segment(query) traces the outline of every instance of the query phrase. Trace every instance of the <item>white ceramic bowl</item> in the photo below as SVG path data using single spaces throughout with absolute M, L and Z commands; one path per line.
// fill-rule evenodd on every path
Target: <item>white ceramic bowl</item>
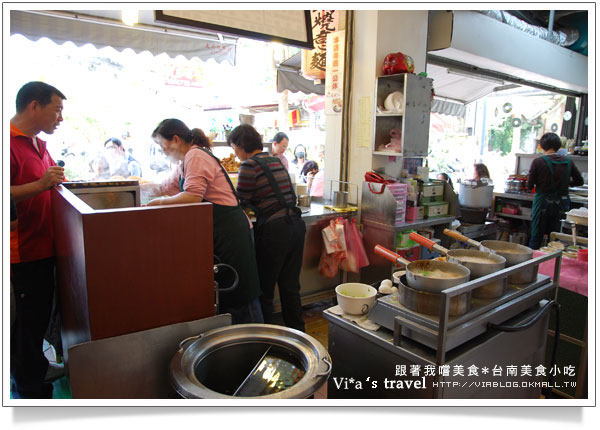
M 345 313 L 353 315 L 365 315 L 371 310 L 376 298 L 377 290 L 373 287 L 369 285 L 360 283 L 345 283 L 339 285 L 335 288 L 337 299 L 339 305 Z

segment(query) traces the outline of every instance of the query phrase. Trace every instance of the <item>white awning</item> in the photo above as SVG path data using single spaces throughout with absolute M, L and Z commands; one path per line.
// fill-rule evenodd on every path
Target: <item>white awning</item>
M 189 59 L 195 57 L 205 61 L 212 59 L 219 63 L 226 61 L 233 65 L 235 64 L 236 38 L 220 35 L 216 33 L 185 31 L 155 24 L 142 23 L 131 27 L 122 23 L 117 19 L 102 17 L 101 12 L 106 16 L 118 15 L 121 11 L 85 11 L 86 15 L 65 11 L 38 11 L 10 10 L 10 34 L 20 34 L 31 40 L 36 40 L 46 37 L 60 44 L 70 41 L 79 46 L 90 43 L 99 48 L 109 46 L 120 51 L 129 48 L 137 52 L 148 51 L 155 55 L 165 53 L 172 57 L 182 55 Z M 153 15 L 153 11 L 139 11 L 147 17 Z M 90 15 L 95 12 L 96 16 Z

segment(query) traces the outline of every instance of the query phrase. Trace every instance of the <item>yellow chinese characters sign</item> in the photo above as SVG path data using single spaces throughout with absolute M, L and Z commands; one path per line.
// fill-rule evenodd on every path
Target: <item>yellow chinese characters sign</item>
M 340 19 L 340 11 L 330 10 L 311 10 L 311 21 L 314 50 L 302 50 L 302 74 L 309 79 L 325 79 L 326 71 L 327 36 L 331 33 L 339 30 L 343 28 L 343 24 Z
M 344 55 L 345 39 L 345 30 L 329 33 L 327 39 L 328 50 L 327 51 L 327 64 L 326 69 L 325 92 L 326 99 L 325 110 L 325 114 L 337 114 L 341 113 L 343 104 Z

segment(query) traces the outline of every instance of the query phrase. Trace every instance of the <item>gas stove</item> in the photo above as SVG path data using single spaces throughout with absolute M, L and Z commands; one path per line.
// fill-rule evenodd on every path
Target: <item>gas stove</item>
M 538 274 L 534 282 L 527 284 L 508 284 L 507 293 L 496 299 L 484 299 L 472 298 L 470 310 L 462 315 L 450 317 L 450 299 L 470 291 L 493 280 L 505 277 L 532 265 L 537 265 L 546 260 L 560 257 L 560 252 L 555 252 L 528 261 L 448 289 L 439 294 L 440 312 L 436 315 L 430 315 L 412 310 L 399 302 L 397 293 L 378 298 L 367 318 L 394 332 L 398 342 L 401 342 L 401 337 L 405 337 L 443 353 L 459 346 L 488 330 L 488 323 L 500 324 L 537 304 L 542 300 L 550 297 L 551 291 L 558 283 L 558 277 L 553 281 L 549 276 Z

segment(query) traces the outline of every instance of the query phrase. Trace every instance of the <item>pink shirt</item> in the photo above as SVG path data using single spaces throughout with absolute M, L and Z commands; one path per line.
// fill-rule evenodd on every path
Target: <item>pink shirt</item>
M 310 196 L 319 197 L 323 197 L 324 187 L 324 170 L 320 170 L 315 176 L 313 180 L 309 194 Z
M 184 191 L 193 195 L 200 197 L 205 201 L 225 206 L 237 206 L 238 202 L 227 179 L 219 163 L 212 157 L 202 150 L 196 149 L 191 149 L 186 154 L 183 162 L 173 174 L 160 185 L 161 192 L 166 195 L 175 195 L 180 192 L 179 183 L 179 179 L 182 172 L 185 178 Z
M 289 163 L 285 155 L 283 154 L 279 154 L 281 155 L 276 155 L 275 157 L 279 158 L 284 166 L 286 170 L 289 170 Z

